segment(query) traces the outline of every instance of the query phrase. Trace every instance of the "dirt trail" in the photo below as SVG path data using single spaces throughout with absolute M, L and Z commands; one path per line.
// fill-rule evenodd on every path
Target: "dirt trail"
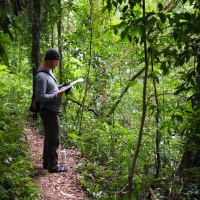
M 58 173 L 54 173 L 50 174 L 47 170 L 42 169 L 42 158 L 43 144 L 44 136 L 38 133 L 37 129 L 33 127 L 30 127 L 30 125 L 26 125 L 24 130 L 26 134 L 27 140 L 30 145 L 29 148 L 29 152 L 31 153 L 35 171 L 35 176 L 34 183 L 40 188 L 41 192 L 39 196 L 41 200 L 86 200 L 88 199 L 85 194 L 83 190 L 79 181 L 79 174 L 74 170 L 79 162 L 80 157 L 80 153 L 75 148 L 67 149 L 67 163 L 63 166 L 68 166 L 68 172 Z M 60 156 L 59 159 L 60 161 Z

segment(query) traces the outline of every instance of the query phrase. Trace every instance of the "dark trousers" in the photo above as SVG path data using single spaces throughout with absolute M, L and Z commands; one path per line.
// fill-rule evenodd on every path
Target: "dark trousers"
M 58 155 L 57 150 L 59 146 L 60 140 L 60 136 L 59 132 L 60 126 L 60 116 L 57 114 L 47 109 L 43 109 L 40 111 L 40 115 L 43 122 L 45 134 L 43 150 L 43 166 L 45 166 L 49 168 L 50 169 L 57 169 L 58 167 Z

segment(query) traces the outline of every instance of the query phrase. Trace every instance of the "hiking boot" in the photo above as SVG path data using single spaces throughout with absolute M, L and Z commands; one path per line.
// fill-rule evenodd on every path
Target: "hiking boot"
M 59 168 L 55 169 L 48 169 L 48 172 L 51 173 L 56 173 L 67 172 L 68 170 L 68 168 L 63 166 L 59 166 Z

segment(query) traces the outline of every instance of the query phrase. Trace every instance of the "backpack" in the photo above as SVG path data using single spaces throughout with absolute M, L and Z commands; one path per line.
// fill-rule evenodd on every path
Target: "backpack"
M 36 97 L 35 90 L 35 85 L 33 88 L 33 91 L 31 103 L 29 109 L 32 113 L 33 114 L 32 118 L 33 116 L 33 120 L 37 118 L 37 116 L 40 111 L 41 102 L 38 101 Z M 54 80 L 56 82 L 55 78 L 49 73 L 48 72 L 44 70 L 39 70 L 41 71 L 36 72 L 36 74 L 42 72 L 44 72 L 51 76 Z

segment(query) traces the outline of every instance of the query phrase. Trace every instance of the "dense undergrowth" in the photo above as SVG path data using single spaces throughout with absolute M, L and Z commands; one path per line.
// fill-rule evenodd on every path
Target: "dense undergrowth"
M 130 135 L 118 136 L 114 137 L 111 142 L 105 134 L 98 133 L 89 140 L 90 136 L 84 137 L 78 137 L 69 134 L 69 138 L 65 140 L 67 142 L 66 146 L 73 145 L 72 138 L 75 142 L 74 144 L 82 151 L 83 155 L 78 166 L 77 171 L 81 174 L 80 179 L 81 182 L 90 195 L 90 199 L 113 200 L 126 200 L 128 192 L 128 175 L 130 168 L 131 156 L 132 150 L 127 148 L 131 148 L 133 141 L 130 141 Z M 143 146 L 141 155 L 138 160 L 138 164 L 134 178 L 134 182 L 132 190 L 132 200 L 141 200 L 154 199 L 153 193 L 157 199 L 186 200 L 197 200 L 200 193 L 198 177 L 199 172 L 199 168 L 189 168 L 190 172 L 184 177 L 180 177 L 178 173 L 178 167 L 180 159 L 179 157 L 172 156 L 166 157 L 166 160 L 163 159 L 159 178 L 155 178 L 155 168 L 153 162 L 153 155 L 151 155 L 152 149 L 149 148 L 149 157 L 145 157 L 144 151 L 147 151 L 147 147 Z
M 31 161 L 31 155 L 27 152 L 28 147 L 28 143 L 27 143 L 23 125 L 24 125 L 25 121 L 23 121 L 24 117 L 24 104 L 19 102 L 25 100 L 20 95 L 23 87 L 20 83 L 19 75 L 18 79 L 3 66 L 0 66 L 0 84 L 1 88 L 0 95 L 1 102 L 0 107 L 0 166 L 0 198 L 1 200 L 38 199 L 38 195 L 39 189 L 34 185 L 32 180 L 33 176 L 33 165 Z
M 85 114 L 84 129 L 85 130 L 80 136 L 75 128 L 75 124 L 70 119 L 70 115 L 69 113 L 68 121 L 62 117 L 61 140 L 66 147 L 76 146 L 82 153 L 82 158 L 78 166 L 77 171 L 81 174 L 80 179 L 81 182 L 90 195 L 90 199 L 115 200 L 127 199 L 128 189 L 128 179 L 134 148 L 136 144 L 137 135 L 135 130 L 132 131 L 128 128 L 123 127 L 119 123 L 109 124 L 102 120 L 92 121 Z M 137 162 L 137 166 L 134 178 L 132 193 L 132 200 L 144 200 L 157 198 L 162 200 L 166 199 L 177 200 L 190 200 L 198 199 L 198 195 L 200 194 L 198 176 L 199 172 L 199 168 L 189 168 L 184 177 L 179 174 L 179 169 L 182 151 L 182 147 L 180 144 L 180 140 L 184 141 L 184 137 L 180 137 L 172 135 L 165 135 L 164 141 L 160 151 L 161 159 L 161 163 L 159 177 L 156 178 L 156 159 L 154 143 L 154 134 L 144 133 L 141 148 L 140 155 Z M 160 129 L 164 132 L 165 128 L 173 127 L 174 125 L 170 117 L 168 123 L 166 121 L 166 126 L 161 126 Z M 176 126 L 181 128 L 181 124 L 176 121 Z
M 15 115 L 13 115 L 6 110 L 0 107 L 1 116 L 0 117 L 0 152 L 1 152 L 0 157 L 0 175 L 1 173 L 0 182 L 0 200 L 7 199 L 37 199 L 38 190 L 35 186 L 32 181 L 33 168 L 33 164 L 31 162 L 29 153 L 27 151 L 28 147 L 23 130 L 22 122 L 17 119 Z

